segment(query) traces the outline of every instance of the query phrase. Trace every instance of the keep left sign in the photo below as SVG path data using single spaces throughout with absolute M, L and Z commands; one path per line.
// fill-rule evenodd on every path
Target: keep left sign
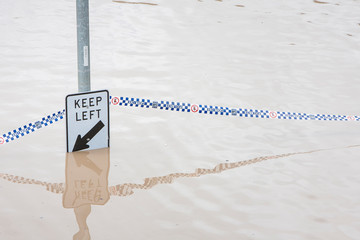
M 105 89 L 100 91 L 86 92 L 83 93 L 71 94 L 66 97 L 66 118 L 67 152 L 72 152 L 84 150 L 91 150 L 109 147 L 109 92 Z

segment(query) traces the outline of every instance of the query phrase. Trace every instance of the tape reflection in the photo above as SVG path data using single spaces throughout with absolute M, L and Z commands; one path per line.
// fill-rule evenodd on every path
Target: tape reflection
M 96 150 L 67 153 L 66 156 L 66 165 L 65 176 L 66 174 L 65 190 L 63 196 L 63 204 L 64 208 L 73 208 L 79 228 L 79 231 L 74 235 L 73 239 L 90 239 L 90 234 L 88 226 L 86 222 L 87 218 L 91 212 L 91 205 L 102 205 L 106 204 L 110 197 L 108 189 L 108 178 L 110 162 L 109 157 L 109 148 L 105 148 Z
M 229 163 L 221 163 L 210 169 L 197 168 L 193 173 L 174 173 L 163 176 L 157 177 L 146 178 L 143 184 L 128 183 L 115 185 L 108 188 L 110 195 L 115 196 L 128 196 L 134 193 L 133 190 L 136 189 L 149 189 L 159 184 L 167 184 L 172 183 L 175 179 L 183 177 L 199 177 L 203 175 L 219 173 L 223 171 L 247 165 L 254 164 L 261 161 L 287 157 L 288 156 L 309 154 L 317 152 L 328 151 L 340 149 L 352 148 L 356 148 L 360 147 L 360 145 L 351 145 L 351 146 L 335 148 L 325 149 L 321 149 L 303 152 L 299 152 L 283 154 L 280 155 L 266 156 L 255 158 L 249 160 Z M 7 181 L 14 183 L 23 184 L 33 184 L 43 186 L 47 189 L 46 190 L 51 192 L 61 194 L 65 192 L 64 187 L 65 183 L 51 183 L 34 179 L 26 178 L 19 176 L 4 173 L 0 173 L 0 178 Z M 97 167 L 101 168 L 98 164 L 92 171 L 96 173 L 98 171 Z M 86 164 L 91 168 L 92 163 Z M 83 153 L 82 151 L 77 153 Z
M 229 163 L 221 163 L 210 169 L 200 168 L 195 169 L 194 173 L 174 173 L 167 175 L 158 177 L 146 178 L 143 184 L 139 184 L 127 183 L 109 187 L 110 194 L 116 196 L 128 196 L 133 194 L 135 189 L 149 189 L 159 184 L 168 184 L 173 183 L 174 180 L 178 178 L 186 178 L 199 177 L 204 175 L 220 173 L 224 171 L 232 169 L 251 164 L 254 164 L 266 160 L 281 158 L 293 155 L 300 154 L 304 153 L 289 153 L 285 154 L 271 156 L 267 156 L 255 158 L 249 160 Z
M 47 189 L 46 190 L 51 192 L 54 193 L 62 194 L 64 191 L 64 183 L 51 183 L 34 179 L 5 173 L 0 173 L 0 178 L 1 178 L 10 182 L 20 184 L 30 184 L 43 186 Z
M 249 160 L 236 162 L 226 163 L 221 163 L 210 169 L 201 168 L 197 168 L 193 173 L 174 173 L 167 175 L 158 177 L 146 178 L 143 184 L 136 184 L 130 183 L 120 184 L 113 186 L 109 187 L 110 194 L 116 196 L 128 196 L 133 194 L 135 189 L 149 189 L 159 184 L 168 184 L 173 183 L 175 179 L 180 178 L 186 178 L 199 177 L 204 175 L 220 173 L 224 171 L 248 165 L 257 163 L 262 161 L 281 158 L 297 155 L 311 154 L 312 153 L 331 150 L 338 149 L 344 149 L 342 148 L 334 148 L 332 149 L 321 149 L 303 152 L 297 152 L 277 155 L 257 157 Z M 360 147 L 360 145 L 351 145 L 343 148 L 349 148 Z

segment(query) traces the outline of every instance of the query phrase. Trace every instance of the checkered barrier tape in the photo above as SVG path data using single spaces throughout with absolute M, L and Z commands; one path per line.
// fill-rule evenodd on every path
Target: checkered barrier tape
M 20 127 L 0 136 L 0 145 L 6 143 L 8 143 L 14 140 L 31 133 L 43 127 L 49 126 L 50 125 L 62 119 L 65 113 L 65 109 L 57 112 L 42 118 L 41 120 L 30 123 L 27 125 L 22 126 L 24 127 Z
M 255 118 L 278 119 L 305 120 L 312 120 L 335 121 L 360 121 L 360 116 L 334 115 L 318 114 L 296 113 L 276 111 L 236 108 L 222 107 L 218 106 L 206 105 L 201 105 L 186 103 L 175 102 L 165 101 L 154 101 L 147 99 L 124 97 L 110 96 L 110 101 L 112 105 L 132 107 L 148 108 L 181 112 L 188 112 L 204 114 L 217 115 L 229 116 L 248 117 Z
M 334 121 L 360 121 L 360 116 L 344 115 L 306 114 L 308 113 L 296 113 L 276 111 L 236 108 L 223 107 L 208 105 L 199 105 L 187 103 L 164 101 L 155 101 L 147 99 L 124 97 L 110 96 L 110 104 L 115 106 L 128 107 L 135 107 L 165 110 L 181 112 L 229 116 L 236 117 L 262 118 L 263 119 L 278 119 L 301 120 L 311 120 Z M 65 109 L 46 117 L 44 117 L 40 120 L 29 124 L 2 135 L 0 135 L 0 145 L 10 142 L 37 130 L 45 126 L 47 126 L 63 118 L 65 113 Z

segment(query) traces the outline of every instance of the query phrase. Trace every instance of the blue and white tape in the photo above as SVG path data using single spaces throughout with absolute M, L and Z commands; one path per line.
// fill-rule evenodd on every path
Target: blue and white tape
M 65 113 L 65 109 L 57 112 L 42 118 L 43 119 L 28 124 L 13 130 L 7 133 L 0 136 L 0 144 L 8 143 L 14 140 L 29 134 L 43 127 L 49 126 L 50 125 L 62 119 Z
M 173 111 L 179 112 L 194 113 L 224 116 L 257 118 L 268 119 L 278 119 L 301 120 L 337 121 L 360 121 L 360 116 L 346 115 L 335 115 L 317 114 L 297 113 L 254 109 L 225 107 L 217 106 L 176 102 L 166 101 L 155 101 L 148 99 L 134 98 L 126 97 L 110 96 L 109 100 L 111 105 L 125 107 L 136 107 L 154 109 Z M 40 120 L 16 129 L 0 136 L 0 145 L 7 143 L 33 132 L 41 128 L 52 124 L 64 118 L 65 110 L 66 109 L 45 117 Z
M 147 99 L 134 98 L 124 97 L 110 96 L 110 101 L 112 105 L 132 107 L 150 108 L 155 109 L 175 111 L 182 112 L 189 112 L 202 114 L 219 115 L 228 116 L 249 117 L 254 118 L 277 119 L 302 120 L 312 120 L 335 121 L 360 121 L 360 116 L 344 115 L 334 115 L 318 114 L 296 113 L 276 111 L 239 108 L 234 108 L 218 106 L 185 103 L 165 101 L 154 101 Z

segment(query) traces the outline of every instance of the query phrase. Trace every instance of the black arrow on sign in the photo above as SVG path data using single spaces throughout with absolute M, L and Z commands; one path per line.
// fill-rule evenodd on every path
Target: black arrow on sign
M 90 130 L 90 131 L 81 138 L 81 135 L 78 135 L 78 136 L 73 149 L 73 152 L 78 151 L 89 148 L 89 145 L 87 145 L 88 142 L 105 126 L 101 120 Z

